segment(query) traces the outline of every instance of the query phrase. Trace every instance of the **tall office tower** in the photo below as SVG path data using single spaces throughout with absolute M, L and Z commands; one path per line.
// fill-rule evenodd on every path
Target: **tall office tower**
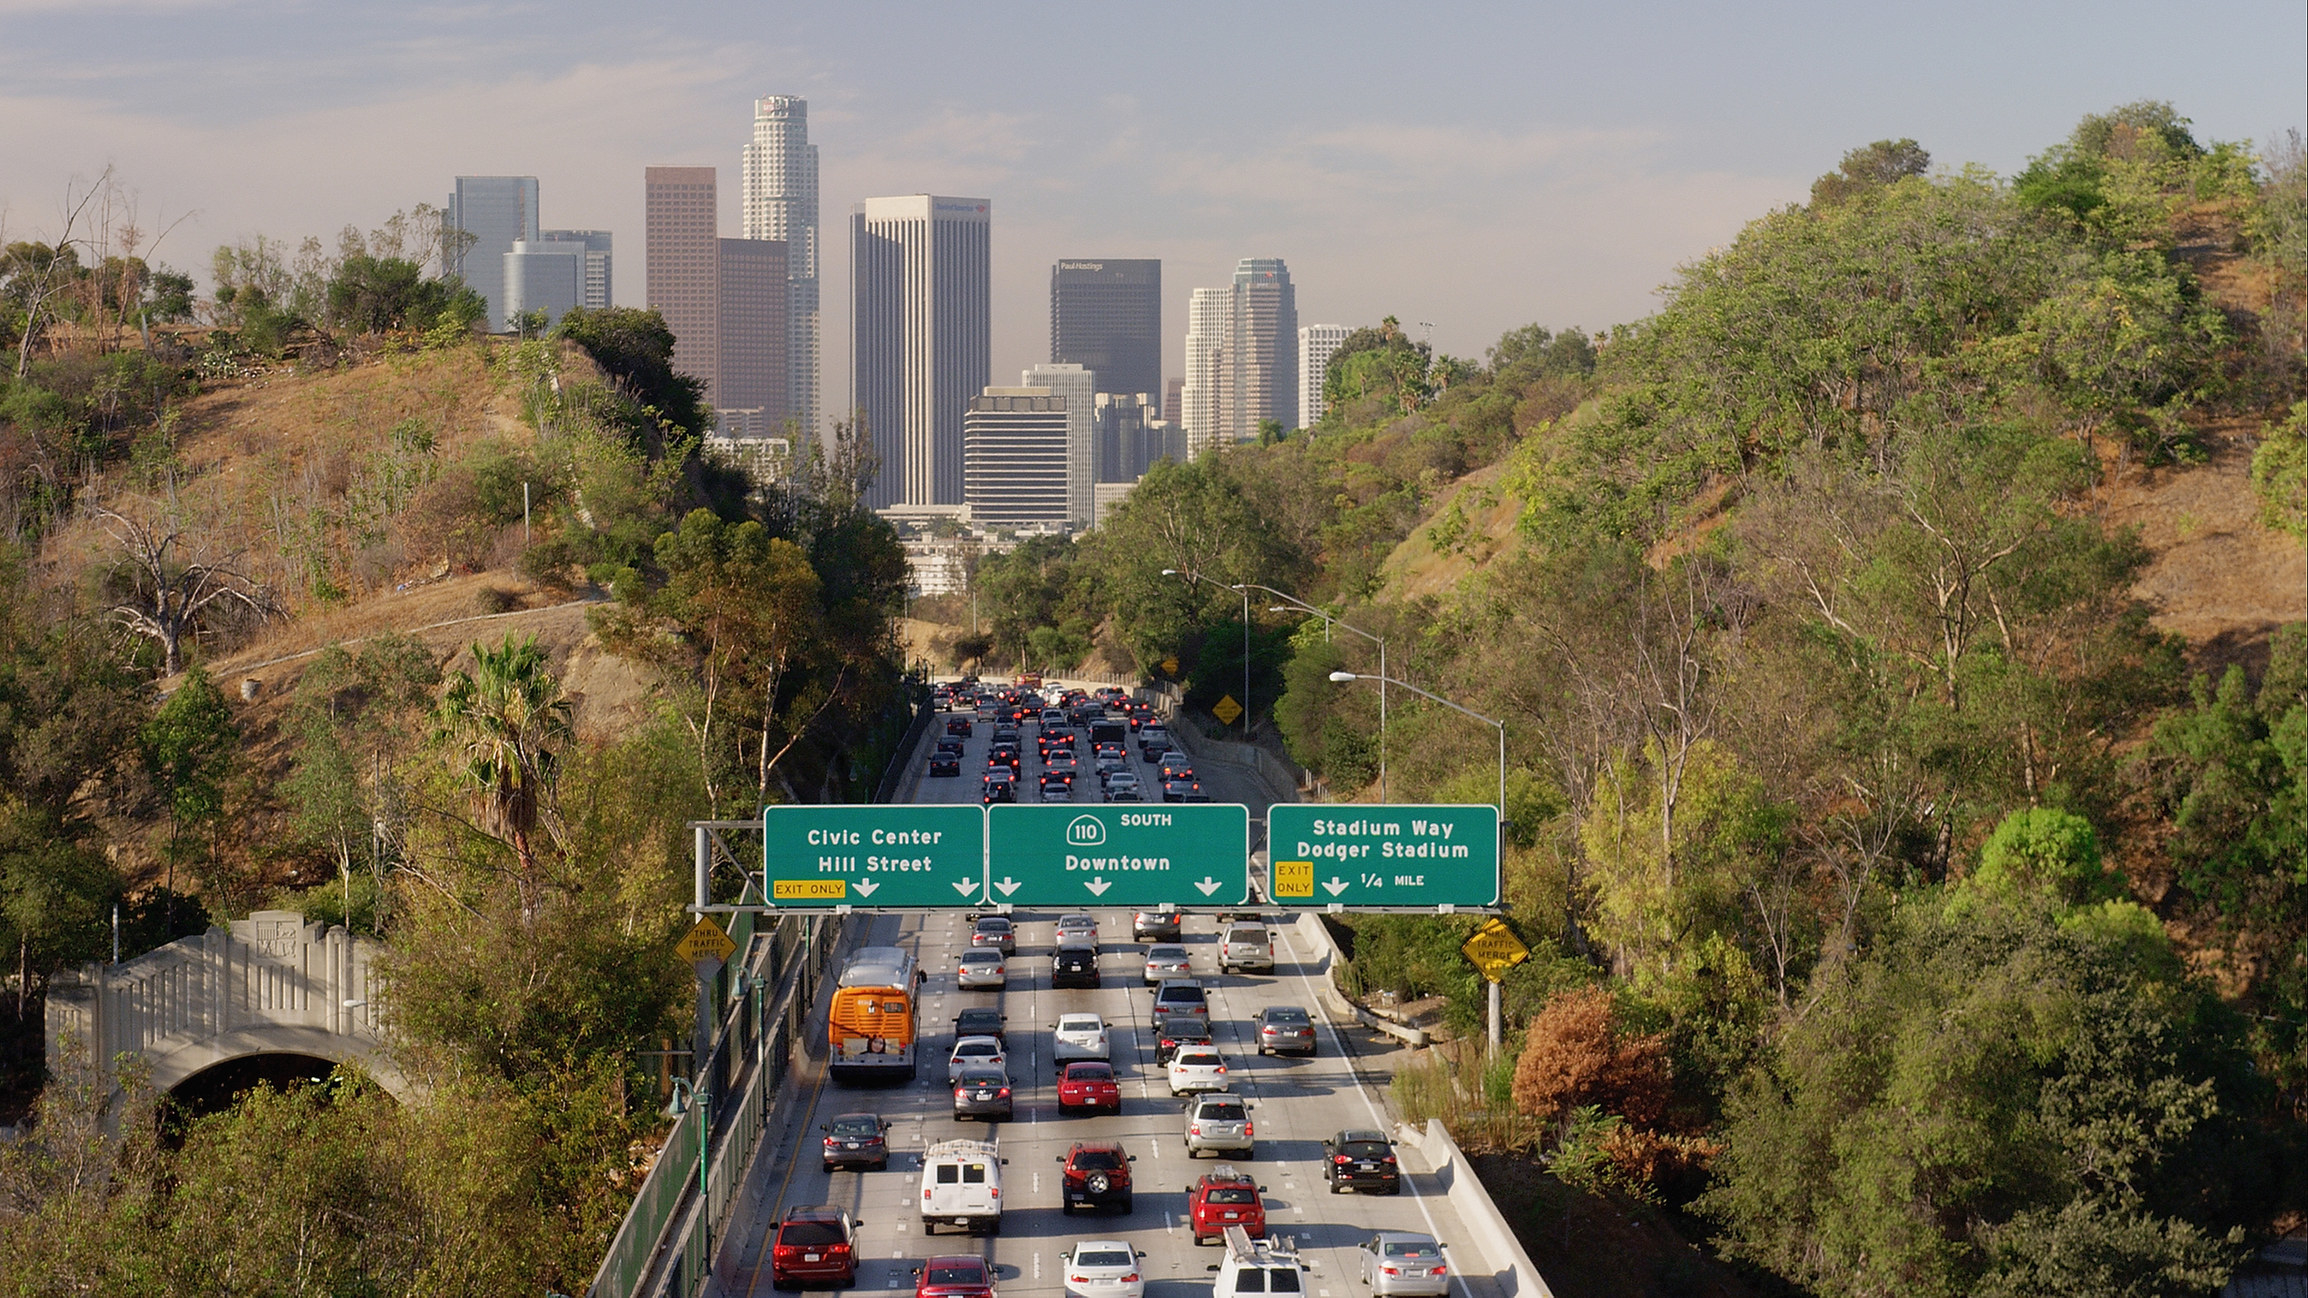
M 789 406 L 805 435 L 815 435 L 820 412 L 821 315 L 820 308 L 819 151 L 808 139 L 806 99 L 794 96 L 771 96 L 756 100 L 752 142 L 744 149 L 744 197 L 742 231 L 747 239 L 782 240 L 787 246 L 790 300 L 788 310 L 789 373 L 786 382 Z
M 713 398 L 721 431 L 731 436 L 757 438 L 778 433 L 789 411 L 790 354 L 788 344 L 790 290 L 788 245 L 780 241 L 757 239 L 720 239 L 717 323 L 717 361 Z
M 584 262 L 580 298 L 576 305 L 589 309 L 605 309 L 612 304 L 612 235 L 610 231 L 588 230 L 545 230 L 540 237 L 548 244 L 576 244 L 582 246 Z
M 537 178 L 528 176 L 457 176 L 443 218 L 443 263 L 448 272 L 459 277 L 487 301 L 490 330 L 501 332 L 510 328 L 504 279 L 504 258 L 518 241 L 539 240 Z
M 1098 375 L 1099 391 L 1126 395 L 1158 392 L 1161 372 L 1161 262 L 1157 259 L 1057 261 L 1051 276 L 1051 360 L 1080 364 Z
M 1190 298 L 1188 330 L 1185 343 L 1186 367 L 1181 395 L 1180 423 L 1186 433 L 1190 454 L 1198 456 L 1229 437 L 1221 424 L 1223 375 L 1226 365 L 1228 333 L 1232 315 L 1232 289 L 1195 289 Z
M 1067 523 L 1078 529 L 1088 529 L 1094 517 L 1094 484 L 1098 479 L 1096 428 L 1096 392 L 1104 376 L 1073 362 L 1038 364 L 1021 372 L 1020 386 L 1045 388 L 1066 400 L 1069 417 L 1067 449 Z
M 1182 425 L 1183 388 L 1184 378 L 1174 377 L 1165 381 L 1161 406 L 1162 418 L 1173 425 Z
M 962 422 L 965 499 L 972 524 L 1003 527 L 1064 525 L 1069 519 L 1068 487 L 1070 423 L 1069 399 L 1044 386 L 988 387 L 970 399 Z
M 544 326 L 549 327 L 569 310 L 581 304 L 585 275 L 584 247 L 553 242 L 520 240 L 502 257 L 502 274 L 507 322 L 517 322 L 520 316 L 536 310 L 544 313 Z
M 1096 396 L 1096 418 L 1098 445 L 1098 484 L 1134 483 L 1156 462 L 1165 458 L 1184 460 L 1184 449 L 1175 424 L 1165 419 L 1162 410 L 1146 393 L 1129 396 L 1101 393 Z M 1095 487 L 1092 507 L 1097 510 Z
M 882 467 L 867 500 L 873 508 L 957 505 L 964 503 L 963 416 L 971 399 L 986 387 L 990 368 L 990 202 L 984 199 L 914 195 L 866 199 L 852 210 L 853 406 L 865 420 Z
M 718 335 L 720 251 L 717 230 L 717 177 L 711 166 L 651 166 L 646 169 L 646 305 L 661 314 L 674 335 L 674 369 L 705 382 L 708 402 L 717 404 L 713 386 L 719 363 Z
M 1348 326 L 1318 323 L 1298 329 L 1298 427 L 1309 427 L 1319 421 L 1326 411 L 1323 395 L 1329 359 L 1352 331 Z
M 1238 263 L 1231 287 L 1232 312 L 1227 335 L 1227 362 L 1221 372 L 1221 425 L 1233 441 L 1255 439 L 1261 421 L 1275 419 L 1285 431 L 1299 426 L 1296 342 L 1298 328 L 1294 291 L 1284 262 L 1277 258 L 1244 258 Z

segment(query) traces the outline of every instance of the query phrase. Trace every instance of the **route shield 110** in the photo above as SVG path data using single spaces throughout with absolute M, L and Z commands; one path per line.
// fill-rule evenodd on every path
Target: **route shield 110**
M 1276 804 L 1268 810 L 1269 897 L 1277 906 L 1305 909 L 1369 907 L 1483 909 L 1496 906 L 1500 897 L 1499 819 L 1496 807 L 1484 805 L 1337 804 Z
M 1241 804 L 997 804 L 987 809 L 989 841 L 994 845 L 987 882 L 987 902 L 1037 908 L 1236 906 L 1248 904 L 1248 809 Z
M 765 868 L 762 891 L 772 907 L 800 909 L 967 906 L 980 904 L 984 895 L 985 817 L 977 805 L 908 805 L 775 806 L 764 809 Z

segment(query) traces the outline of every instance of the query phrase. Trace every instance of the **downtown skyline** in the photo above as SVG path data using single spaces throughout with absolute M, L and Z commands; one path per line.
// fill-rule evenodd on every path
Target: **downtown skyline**
M 1437 349 L 1474 358 L 1504 330 L 1528 322 L 1595 329 L 1640 318 L 1656 308 L 1655 287 L 1767 207 L 1801 200 L 1811 179 L 1868 139 L 1914 136 L 1947 168 L 1974 161 L 2008 175 L 2083 114 L 2139 98 L 2171 99 L 2205 138 L 2266 140 L 2301 122 L 2303 13 L 2294 5 L 2239 6 L 2223 30 L 2165 29 L 2147 7 L 1946 5 L 1929 14 L 1863 15 L 1821 4 L 1777 6 L 1768 22 L 1670 5 L 1621 14 L 1468 6 L 1453 22 L 1384 37 L 1314 8 L 1180 10 L 1175 34 L 1148 35 L 1118 15 L 1085 15 L 1069 39 L 1142 43 L 1138 83 L 1055 59 L 1040 78 L 988 80 L 976 68 L 1023 24 L 917 6 L 871 25 L 795 8 L 763 39 L 752 9 L 688 4 L 653 13 L 574 5 L 586 41 L 541 44 L 513 12 L 380 6 L 368 14 L 217 2 L 0 0 L 0 229 L 13 240 L 53 227 L 66 184 L 114 165 L 156 233 L 179 219 L 155 258 L 201 275 L 213 247 L 259 233 L 295 241 L 434 201 L 455 175 L 537 175 L 555 225 L 617 232 L 619 304 L 642 304 L 642 166 L 694 162 L 723 171 L 721 230 L 744 228 L 738 183 L 757 97 L 808 98 L 827 216 L 871 195 L 924 192 L 984 194 L 1005 214 L 992 244 L 993 373 L 1047 361 L 1049 267 L 1066 256 L 1162 259 L 1165 375 L 1181 374 L 1189 293 L 1224 282 L 1242 256 L 1287 258 L 1306 320 L 1432 322 Z M 842 293 L 827 284 L 819 371 L 828 414 L 843 401 L 851 327 Z M 835 218 L 817 255 L 822 284 L 850 260 Z M 1897 52 L 1852 60 L 1853 47 Z

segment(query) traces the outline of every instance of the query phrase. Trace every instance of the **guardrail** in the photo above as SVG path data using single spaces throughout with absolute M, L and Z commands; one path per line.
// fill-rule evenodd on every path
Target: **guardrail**
M 1430 1119 L 1423 1130 L 1406 1124 L 1396 1124 L 1397 1141 L 1420 1149 L 1446 1193 L 1445 1196 L 1492 1267 L 1500 1292 L 1510 1298 L 1553 1298 L 1550 1288 L 1440 1119 Z

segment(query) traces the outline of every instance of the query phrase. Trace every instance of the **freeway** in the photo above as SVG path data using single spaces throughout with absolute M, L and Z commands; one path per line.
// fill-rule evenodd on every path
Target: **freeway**
M 962 911 L 871 918 L 862 943 L 907 946 L 929 973 L 921 1011 L 925 1061 L 910 1085 L 867 1089 L 834 1084 L 822 1074 L 823 1003 L 812 1020 L 814 1057 L 797 1073 L 796 1101 L 756 1154 L 727 1237 L 718 1242 L 712 1292 L 756 1298 L 773 1292 L 765 1254 L 772 1226 L 788 1206 L 832 1204 L 860 1221 L 858 1291 L 910 1289 L 913 1266 L 929 1255 L 963 1252 L 990 1258 L 1005 1298 L 1064 1298 L 1063 1256 L 1078 1239 L 1125 1239 L 1143 1253 L 1148 1298 L 1205 1298 L 1219 1247 L 1196 1247 L 1181 1221 L 1192 1180 L 1226 1160 L 1245 1168 L 1265 1189 L 1271 1230 L 1294 1239 L 1307 1263 L 1307 1298 L 1362 1298 L 1357 1245 L 1378 1229 L 1426 1231 L 1450 1245 L 1454 1298 L 1501 1298 L 1506 1292 L 1411 1149 L 1397 1150 L 1408 1173 L 1399 1197 L 1330 1196 L 1320 1170 L 1321 1141 L 1342 1128 L 1390 1127 L 1382 1097 L 1364 1077 L 1353 1052 L 1378 1048 L 1325 1022 L 1309 971 L 1318 966 L 1295 930 L 1278 928 L 1273 976 L 1219 975 L 1214 920 L 1190 916 L 1185 939 L 1198 977 L 1210 991 L 1214 1032 L 1237 1091 L 1255 1106 L 1256 1157 L 1194 1160 L 1185 1153 L 1181 1113 L 1154 1061 L 1141 947 L 1131 941 L 1129 911 L 1092 909 L 1101 926 L 1100 987 L 1053 989 L 1048 978 L 1055 913 L 1022 914 L 1005 990 L 962 991 L 954 983 L 955 960 L 969 945 L 970 926 Z M 1005 1160 L 1002 1228 L 997 1236 L 924 1235 L 918 1213 L 920 1150 L 956 1136 L 998 1139 Z M 991 1124 L 954 1120 L 943 1065 L 958 1010 L 997 1006 L 1008 1016 L 1014 1120 Z M 1124 1087 L 1124 1110 L 1117 1116 L 1060 1116 L 1049 1028 L 1065 1012 L 1096 1012 L 1110 1024 L 1112 1058 Z M 1135 1204 L 1130 1215 L 1062 1213 L 1059 1163 L 1074 1140 L 1120 1141 L 1134 1157 Z M 826 1173 L 818 1159 L 819 1123 L 851 1111 L 874 1111 L 893 1123 L 889 1171 Z M 1313 1058 L 1260 1058 L 1248 1044 L 1251 1015 L 1267 1004 L 1297 1004 L 1315 1014 L 1320 1048 Z M 917 801 L 971 801 L 978 795 L 987 731 L 982 725 L 970 744 L 962 778 L 921 779 L 909 792 Z M 1097 800 L 1093 774 L 1077 784 L 1075 801 Z

